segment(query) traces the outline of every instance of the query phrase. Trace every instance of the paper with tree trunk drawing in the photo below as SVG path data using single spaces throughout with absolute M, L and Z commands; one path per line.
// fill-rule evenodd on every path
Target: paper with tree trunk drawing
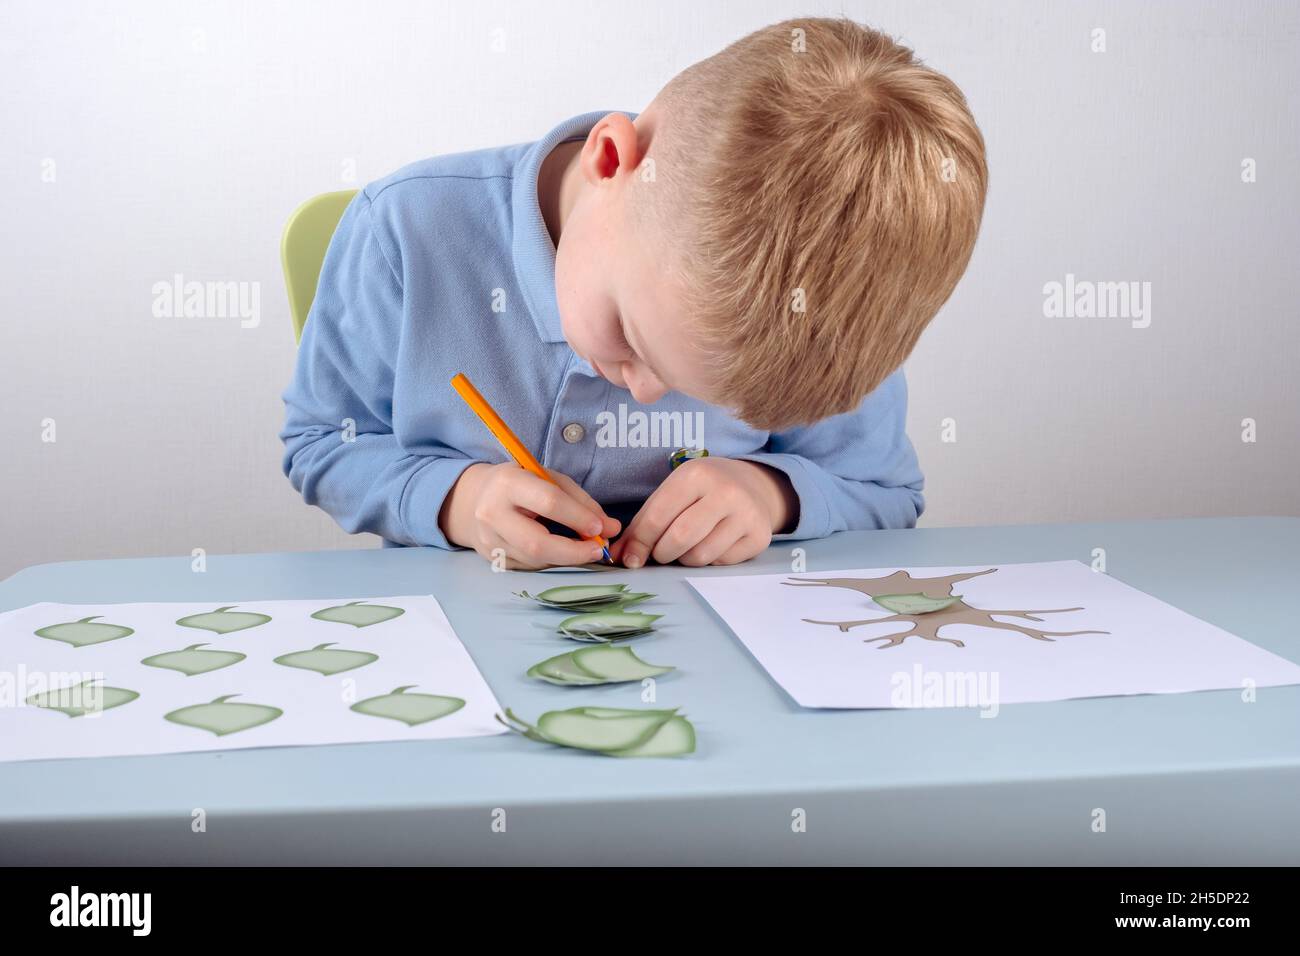
M 0 761 L 476 736 L 507 732 L 494 718 L 500 706 L 432 595 L 374 598 L 79 605 L 40 603 L 0 614 Z
M 937 706 L 978 706 L 1089 697 L 1255 688 L 1300 683 L 1300 666 L 1074 560 L 1024 564 L 851 570 L 775 575 L 701 577 L 688 579 L 779 684 L 802 706 L 824 708 L 887 708 Z

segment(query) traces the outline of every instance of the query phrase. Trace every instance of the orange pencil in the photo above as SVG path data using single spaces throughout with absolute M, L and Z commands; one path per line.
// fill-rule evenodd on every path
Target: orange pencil
M 519 466 L 553 484 L 557 484 L 464 374 L 457 373 L 451 380 L 452 386 L 489 429 Z M 601 535 L 585 538 L 601 546 L 605 562 L 612 562 L 606 542 Z

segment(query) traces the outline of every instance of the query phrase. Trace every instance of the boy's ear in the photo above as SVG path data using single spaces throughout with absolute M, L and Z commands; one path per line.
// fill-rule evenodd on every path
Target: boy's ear
M 584 178 L 594 186 L 613 178 L 621 170 L 630 171 L 636 168 L 640 161 L 637 131 L 632 121 L 624 113 L 610 113 L 601 119 L 590 131 L 581 152 L 581 168 Z

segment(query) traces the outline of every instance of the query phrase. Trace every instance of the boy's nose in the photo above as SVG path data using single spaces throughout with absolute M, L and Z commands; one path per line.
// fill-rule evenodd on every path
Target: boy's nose
M 628 387 L 637 402 L 644 405 L 650 405 L 655 403 L 667 393 L 668 389 L 654 377 L 637 377 L 633 379 L 628 379 Z

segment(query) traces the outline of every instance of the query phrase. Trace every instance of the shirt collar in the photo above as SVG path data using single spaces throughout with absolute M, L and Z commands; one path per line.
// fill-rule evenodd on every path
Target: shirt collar
M 584 138 L 594 125 L 611 111 L 601 111 L 582 114 L 565 121 L 529 147 L 515 167 L 512 188 L 512 207 L 513 229 L 512 255 L 517 279 L 540 338 L 546 342 L 564 342 L 555 289 L 555 249 L 539 206 L 537 191 L 540 168 L 543 161 L 558 144 L 570 140 Z M 627 113 L 630 119 L 637 114 Z

